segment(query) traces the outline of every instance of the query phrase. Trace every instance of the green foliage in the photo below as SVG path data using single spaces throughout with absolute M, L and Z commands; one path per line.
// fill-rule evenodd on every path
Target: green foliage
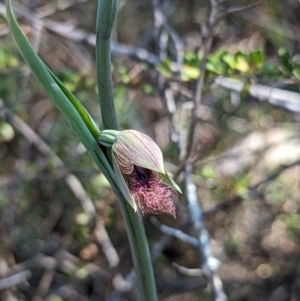
M 292 68 L 291 57 L 287 49 L 286 49 L 282 47 L 278 49 L 278 56 L 281 69 L 284 75 L 290 75 L 292 72 Z
M 152 96 L 153 96 L 157 95 L 157 91 L 155 87 L 152 85 L 148 83 L 145 83 L 142 87 L 143 92 L 147 95 Z
M 130 82 L 130 78 L 129 71 L 127 67 L 123 65 L 122 65 L 118 67 L 118 72 L 122 83 L 124 84 L 128 84 Z
M 6 142 L 10 141 L 14 138 L 15 134 L 14 130 L 10 123 L 4 122 L 0 122 L 0 143 L 2 142 Z
M 64 301 L 61 297 L 56 295 L 53 295 L 49 297 L 49 301 Z
M 172 60 L 168 58 L 167 58 L 161 62 L 158 66 L 156 66 L 157 71 L 159 71 L 164 77 L 169 78 L 173 77 L 174 74 L 172 68 Z
M 265 64 L 265 54 L 262 48 L 253 50 L 250 53 L 246 53 L 239 51 L 233 54 L 230 53 L 226 50 L 221 49 L 209 55 L 206 66 L 206 70 L 209 71 L 209 76 L 222 75 L 224 76 L 237 75 L 249 76 L 254 74 L 261 73 Z M 199 75 L 199 67 L 201 60 L 201 54 L 186 52 L 184 55 L 184 63 L 182 73 L 182 81 L 192 81 L 198 79 Z M 175 76 L 172 70 L 174 63 L 170 59 L 166 59 L 156 68 L 160 73 L 168 78 Z
M 19 68 L 20 64 L 19 60 L 18 59 L 15 55 L 11 54 L 8 48 L 6 47 L 1 47 L 0 50 L 0 75 L 1 73 L 5 73 L 10 69 L 15 69 Z
M 294 213 L 296 214 L 282 214 L 277 217 L 277 219 L 281 220 L 284 224 L 288 232 L 292 237 L 294 239 L 299 240 L 300 224 L 300 214 Z
M 299 80 L 300 80 L 300 62 L 295 61 L 294 63 L 293 61 L 293 71 L 292 71 L 294 76 Z
M 288 76 L 290 77 L 294 75 L 297 79 L 300 79 L 300 63 L 297 61 L 293 61 L 290 54 L 286 48 L 281 47 L 278 51 L 278 64 L 273 63 L 266 60 L 265 50 L 262 48 L 255 49 L 248 52 L 238 51 L 235 53 L 229 53 L 227 50 L 221 49 L 209 55 L 206 66 L 209 78 L 213 78 L 218 75 L 223 76 L 230 76 L 248 78 L 260 76 L 270 80 L 278 78 L 282 78 Z M 201 54 L 190 52 L 186 52 L 184 55 L 184 64 L 182 70 L 182 81 L 188 82 L 198 80 L 200 73 L 199 68 L 201 60 Z M 174 71 L 175 64 L 171 59 L 167 58 L 161 64 L 157 66 L 157 70 L 166 78 L 174 78 L 176 75 Z
M 81 74 L 75 71 L 74 72 L 68 69 L 64 69 L 66 70 L 62 70 L 57 76 L 68 89 L 73 92 L 81 87 L 82 88 L 87 88 L 84 82 L 84 78 L 85 78 L 84 74 Z
M 207 165 L 203 167 L 201 171 L 201 176 L 205 179 L 212 179 L 216 177 L 215 171 L 211 166 Z
M 7 196 L 1 195 L 0 196 L 0 209 L 1 209 L 6 206 L 7 206 L 7 205 L 9 201 L 6 197 Z
M 286 76 L 290 77 L 293 75 L 295 76 L 298 81 L 300 78 L 300 62 L 296 60 L 293 60 L 293 59 L 290 53 L 286 48 L 282 47 L 280 47 L 278 51 L 278 56 L 280 65 L 280 69 L 284 76 Z
M 246 197 L 246 196 L 248 192 L 249 182 L 247 177 L 243 175 L 237 178 L 234 178 L 233 188 L 236 195 L 239 196 Z
M 237 238 L 235 234 L 233 232 L 229 232 L 224 243 L 225 245 L 227 254 L 230 253 L 228 254 L 234 255 L 238 253 L 238 250 L 240 246 L 240 242 Z
M 19 60 L 18 56 L 14 54 L 13 46 L 11 42 L 2 39 L 0 43 L 1 44 L 0 49 L 0 76 L 1 80 L 0 81 L 0 98 L 6 99 L 12 92 L 16 93 L 20 93 L 20 87 L 19 89 L 20 84 L 19 79 L 20 69 L 22 64 Z
M 87 243 L 89 239 L 90 233 L 89 223 L 89 219 L 85 213 L 79 213 L 75 218 L 75 222 L 72 227 L 71 232 L 77 244 L 78 244 L 82 247 L 84 247 Z

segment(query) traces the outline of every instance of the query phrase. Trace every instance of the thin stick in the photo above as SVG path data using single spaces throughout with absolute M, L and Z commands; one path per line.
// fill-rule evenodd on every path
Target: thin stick
M 11 287 L 19 284 L 25 281 L 31 277 L 32 275 L 32 274 L 29 270 L 25 270 L 20 272 L 2 279 L 0 279 L 0 291 Z
M 217 270 L 219 266 L 219 261 L 214 257 L 212 255 L 210 247 L 210 237 L 208 232 L 205 227 L 204 223 L 204 219 L 202 211 L 199 205 L 195 186 L 191 178 L 191 165 L 187 163 L 185 170 L 185 179 L 186 193 L 188 204 L 188 206 L 194 229 L 198 238 L 199 244 L 199 249 L 203 263 L 203 269 L 208 272 L 208 278 L 211 285 L 212 286 L 213 298 L 214 301 L 226 301 L 228 300 L 223 290 L 223 285 L 221 280 L 217 274 Z

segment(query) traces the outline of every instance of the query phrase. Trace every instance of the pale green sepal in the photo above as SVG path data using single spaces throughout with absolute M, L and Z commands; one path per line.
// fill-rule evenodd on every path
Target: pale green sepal
M 121 172 L 118 167 L 114 158 L 112 158 L 113 166 L 117 180 L 118 180 L 119 186 L 124 196 L 128 202 L 133 208 L 136 212 L 137 210 L 137 206 L 135 201 L 132 195 L 129 190 L 124 178 Z
M 145 168 L 157 172 L 164 174 L 165 172 L 163 158 L 162 153 L 160 149 L 156 143 L 149 137 L 137 131 L 133 130 L 124 130 L 117 136 L 114 144 L 112 150 L 118 155 L 123 157 L 126 161 L 131 163 L 137 166 Z
M 111 148 L 115 140 L 115 136 L 111 136 L 113 135 L 108 134 L 104 131 L 103 130 L 99 136 L 98 141 L 103 145 Z
M 161 174 L 161 179 L 162 177 L 163 181 L 164 184 L 173 188 L 180 193 L 182 193 L 181 189 L 180 188 L 176 182 L 170 177 L 169 176 L 167 172 L 164 173 L 166 174 Z
M 116 138 L 121 132 L 121 131 L 109 129 L 105 129 L 107 130 L 103 130 L 102 133 L 105 134 L 112 136 Z

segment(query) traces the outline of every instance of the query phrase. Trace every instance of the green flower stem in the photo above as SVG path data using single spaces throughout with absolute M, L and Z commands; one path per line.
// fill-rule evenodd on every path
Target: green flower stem
M 114 129 L 118 130 L 118 123 L 115 112 L 111 66 L 111 33 L 117 9 L 118 5 L 118 0 L 99 0 L 98 5 L 96 27 L 96 61 L 98 89 L 103 125 L 105 129 Z
M 139 301 L 157 301 L 157 296 L 152 265 L 151 258 L 149 250 L 147 238 L 145 232 L 143 223 L 141 218 L 138 214 L 127 201 L 121 193 L 118 194 L 118 198 L 121 209 L 126 227 L 127 234 L 129 239 L 130 246 L 138 284 L 139 292 Z
M 96 33 L 96 53 L 97 69 L 99 97 L 103 123 L 105 129 L 118 130 L 118 124 L 115 110 L 113 92 L 111 69 L 111 33 L 118 5 L 118 0 L 99 0 L 98 3 Z M 119 190 L 117 195 L 123 216 L 129 241 L 136 274 L 137 278 L 140 297 L 140 301 L 157 301 L 157 296 L 153 270 L 148 244 L 144 228 L 141 217 L 136 213 Z

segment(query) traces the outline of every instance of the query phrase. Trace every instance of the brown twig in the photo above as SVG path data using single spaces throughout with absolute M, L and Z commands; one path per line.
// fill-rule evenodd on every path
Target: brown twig
M 55 275 L 55 270 L 51 269 L 49 270 L 45 270 L 39 282 L 35 295 L 32 300 L 33 301 L 42 301 L 48 292 L 52 282 Z

